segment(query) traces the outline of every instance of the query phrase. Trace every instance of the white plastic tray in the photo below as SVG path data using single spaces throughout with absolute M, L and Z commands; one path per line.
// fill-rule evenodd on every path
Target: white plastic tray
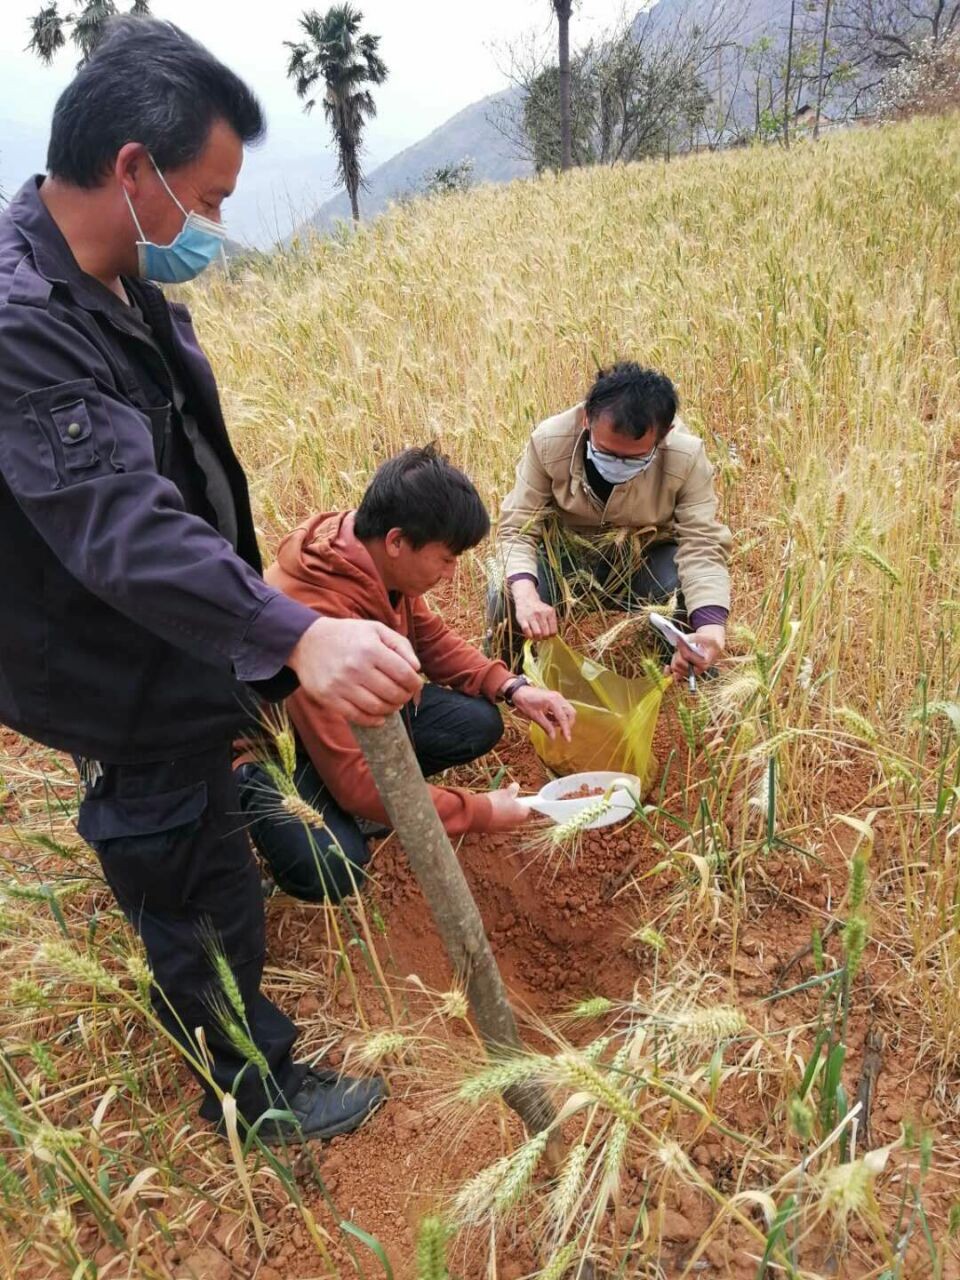
M 639 778 L 633 775 L 609 771 L 595 771 L 572 774 L 549 782 L 535 795 L 518 797 L 520 802 L 557 823 L 565 822 L 599 799 L 595 794 L 565 799 L 568 794 L 583 787 L 606 789 L 616 783 L 622 784 L 610 795 L 611 807 L 583 829 L 596 829 L 624 821 L 633 813 L 641 795 L 641 783 Z

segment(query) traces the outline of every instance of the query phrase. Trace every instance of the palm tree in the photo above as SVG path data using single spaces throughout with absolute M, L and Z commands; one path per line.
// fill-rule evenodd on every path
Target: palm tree
M 551 4 L 558 21 L 558 44 L 561 162 L 561 169 L 566 170 L 572 166 L 572 128 L 569 30 L 573 4 L 573 0 L 551 0 Z
M 359 221 L 358 192 L 363 180 L 360 162 L 362 136 L 365 122 L 376 115 L 376 106 L 368 85 L 381 85 L 388 74 L 386 65 L 377 53 L 381 37 L 359 32 L 364 15 L 348 3 L 333 6 L 322 16 L 313 10 L 303 13 L 299 23 L 307 37 L 303 42 L 284 42 L 291 51 L 286 74 L 294 80 L 297 95 L 306 100 L 304 109 L 309 113 L 315 105 L 315 98 L 307 96 L 321 78 L 326 85 L 322 104 L 338 150 L 338 177 L 348 191 L 354 222 Z
M 27 48 L 35 53 L 45 64 L 50 65 L 56 55 L 66 44 L 66 30 L 71 27 L 70 38 L 81 54 L 79 66 L 84 64 L 102 39 L 108 21 L 119 12 L 113 0 L 72 0 L 76 13 L 60 14 L 58 0 L 54 1 L 38 11 L 30 21 L 31 37 Z M 149 16 L 149 0 L 134 0 L 129 12 L 133 16 Z

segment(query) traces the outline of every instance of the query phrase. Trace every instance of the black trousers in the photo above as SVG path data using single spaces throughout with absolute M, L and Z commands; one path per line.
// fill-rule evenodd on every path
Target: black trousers
M 266 771 L 256 764 L 241 765 L 237 770 L 242 808 L 254 843 L 281 889 L 303 900 L 336 902 L 357 890 L 364 880 L 363 868 L 371 858 L 366 836 L 352 815 L 335 801 L 306 755 L 299 753 L 295 781 L 299 794 L 323 815 L 324 827 L 309 826 L 280 809 L 280 799 Z M 499 710 L 483 697 L 473 697 L 433 685 L 425 685 L 417 711 L 409 704 L 402 714 L 424 775 L 428 777 L 454 765 L 466 763 L 487 753 L 498 743 L 504 729 Z
M 202 1027 L 216 1085 L 235 1095 L 240 1113 L 249 1121 L 297 1090 L 304 1072 L 290 1058 L 297 1028 L 259 991 L 265 956 L 264 910 L 260 879 L 243 826 L 228 742 L 213 752 L 147 765 L 102 765 L 102 776 L 88 785 L 78 819 L 78 831 L 97 853 L 106 878 L 128 920 L 143 940 L 155 980 L 154 1007 L 162 1022 L 192 1055 L 201 1057 L 193 1033 Z M 211 962 L 212 947 L 226 957 L 245 1009 L 240 1025 L 259 1050 L 270 1069 L 266 1077 L 235 1046 L 215 1011 L 230 1005 Z M 222 1112 L 214 1091 L 201 1079 L 207 1094 L 199 1111 L 205 1119 L 216 1120 Z
M 682 625 L 687 620 L 676 563 L 677 544 L 673 541 L 663 541 L 646 548 L 640 568 L 627 575 L 600 553 L 592 554 L 585 547 L 564 545 L 559 553 L 560 563 L 555 567 L 541 546 L 538 553 L 537 586 L 540 599 L 559 610 L 564 608 L 565 597 L 558 580 L 557 568 L 564 579 L 575 580 L 588 577 L 595 588 L 588 597 L 606 607 L 628 612 L 639 603 L 663 603 L 676 593 L 678 605 L 672 619 Z M 491 584 L 487 598 L 487 650 L 493 656 L 499 657 L 514 669 L 518 669 L 522 656 L 524 638 L 517 624 L 512 596 L 508 586 L 501 587 Z M 666 658 L 670 656 L 670 647 L 657 636 L 653 639 Z

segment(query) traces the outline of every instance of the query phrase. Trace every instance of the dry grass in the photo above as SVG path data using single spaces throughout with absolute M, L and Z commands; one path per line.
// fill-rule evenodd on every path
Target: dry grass
M 673 914 L 644 931 L 677 952 L 697 922 L 722 919 L 731 929 L 730 964 L 766 854 L 774 847 L 823 848 L 839 794 L 875 887 L 863 902 L 830 907 L 847 927 L 818 1023 L 790 1031 L 787 1045 L 729 1025 L 739 1048 L 725 1060 L 694 1002 L 657 1006 L 659 985 L 642 1008 L 629 990 L 595 1059 L 559 1040 L 547 1074 L 584 1125 L 556 1184 L 537 1184 L 535 1147 L 519 1146 L 457 1202 L 470 1222 L 532 1212 L 551 1243 L 544 1273 L 558 1276 L 588 1248 L 608 1264 L 642 1266 L 604 1226 L 625 1159 L 639 1161 L 652 1189 L 630 1237 L 650 1275 L 660 1263 L 666 1190 L 698 1185 L 688 1147 L 706 1129 L 727 1131 L 726 1083 L 744 1071 L 766 1116 L 716 1210 L 775 1258 L 779 1274 L 812 1274 L 804 1259 L 829 1222 L 835 1258 L 848 1257 L 850 1216 L 864 1223 L 890 1277 L 935 1273 L 948 1247 L 943 1223 L 928 1247 L 913 1201 L 875 1187 L 883 1169 L 842 1160 L 847 1101 L 829 1090 L 830 1052 L 845 1037 L 853 972 L 884 954 L 883 986 L 919 1027 L 908 1050 L 932 1077 L 941 1119 L 951 1124 L 960 1054 L 960 948 L 956 927 L 960 793 L 960 273 L 956 271 L 960 136 L 955 117 L 833 135 L 817 147 L 749 151 L 551 178 L 406 206 L 366 229 L 200 285 L 188 293 L 199 334 L 215 365 L 234 437 L 247 467 L 264 548 L 308 513 L 353 502 L 374 465 L 403 445 L 435 437 L 497 502 L 532 423 L 580 398 L 597 364 L 630 355 L 665 369 L 679 385 L 685 418 L 706 437 L 736 542 L 734 661 L 713 695 L 681 725 L 700 786 L 698 817 L 680 837 L 649 816 L 667 864 L 691 868 Z M 320 1274 L 346 1265 L 287 1167 L 260 1155 L 241 1178 L 243 1155 L 194 1132 L 167 1045 L 146 1022 L 144 968 L 69 821 L 78 797 L 69 771 L 50 753 L 8 744 L 1 775 L 3 1048 L 0 1267 L 11 1276 L 170 1275 L 170 1246 L 226 1221 L 252 1257 L 270 1206 L 294 1205 Z M 402 1057 L 418 1036 L 386 999 L 356 1058 Z M 331 982 L 368 950 L 372 928 L 363 911 L 345 923 L 328 913 Z M 274 992 L 303 991 L 315 977 L 289 965 L 269 976 Z M 909 1134 L 915 1174 L 899 1185 L 920 1185 L 930 1139 Z M 431 1225 L 420 1251 L 436 1272 L 445 1234 Z M 476 560 L 460 584 L 479 603 L 483 576 Z M 430 1039 L 414 1055 L 424 1070 L 443 1055 Z M 713 990 L 693 951 L 689 983 Z M 902 1269 L 918 1240 L 926 1251 L 918 1271 Z

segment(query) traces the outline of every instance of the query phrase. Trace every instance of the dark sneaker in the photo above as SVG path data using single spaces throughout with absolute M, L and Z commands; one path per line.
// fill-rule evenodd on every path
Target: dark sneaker
M 386 1089 L 382 1079 L 340 1076 L 330 1070 L 308 1069 L 296 1093 L 288 1101 L 288 1109 L 296 1116 L 298 1124 L 288 1121 L 271 1121 L 260 1126 L 259 1135 L 264 1142 L 271 1145 L 280 1143 L 295 1144 L 309 1140 L 324 1140 L 356 1130 L 386 1099 Z

